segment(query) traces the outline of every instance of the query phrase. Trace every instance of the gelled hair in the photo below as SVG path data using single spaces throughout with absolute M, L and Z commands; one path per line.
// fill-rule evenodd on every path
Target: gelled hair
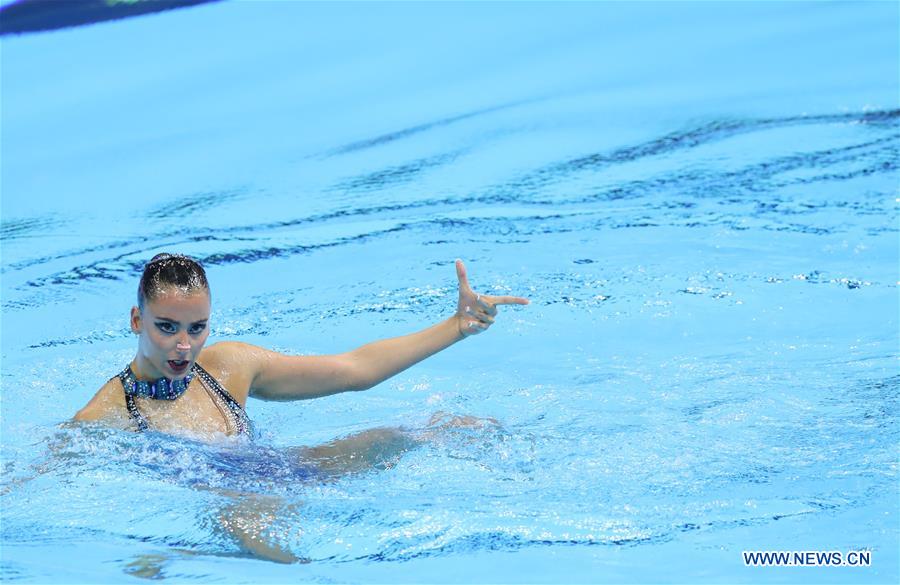
M 153 257 L 145 266 L 139 284 L 137 296 L 139 310 L 143 311 L 146 302 L 156 299 L 162 290 L 174 286 L 187 294 L 200 288 L 209 293 L 209 286 L 205 272 L 203 268 L 198 261 L 186 255 L 162 253 Z

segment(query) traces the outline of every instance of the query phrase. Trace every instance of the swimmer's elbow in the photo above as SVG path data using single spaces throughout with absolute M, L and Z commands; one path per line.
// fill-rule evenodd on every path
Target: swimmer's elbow
M 338 392 L 360 392 L 368 390 L 375 387 L 383 380 L 375 377 L 361 368 L 354 368 L 351 374 L 346 376 L 340 383 L 341 388 Z
M 370 382 L 360 380 L 362 381 L 356 381 L 351 383 L 346 387 L 344 391 L 351 392 L 360 392 L 368 390 L 372 388 L 378 384 Z

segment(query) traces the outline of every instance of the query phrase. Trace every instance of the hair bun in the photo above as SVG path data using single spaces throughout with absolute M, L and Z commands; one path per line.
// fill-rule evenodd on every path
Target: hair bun
M 146 301 L 155 299 L 160 291 L 169 286 L 174 286 L 187 291 L 198 289 L 203 289 L 209 292 L 209 286 L 204 269 L 199 261 L 186 255 L 180 254 L 161 253 L 154 256 L 145 266 L 139 283 L 137 299 L 139 308 L 143 310 Z
M 147 263 L 153 263 L 168 259 L 173 257 L 173 255 L 168 253 L 160 253 L 156 255 Z

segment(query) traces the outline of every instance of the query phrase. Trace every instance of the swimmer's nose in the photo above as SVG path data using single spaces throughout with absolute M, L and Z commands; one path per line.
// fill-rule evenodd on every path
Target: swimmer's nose
M 189 352 L 191 348 L 189 344 L 184 342 L 179 341 L 176 345 L 176 351 L 183 353 Z

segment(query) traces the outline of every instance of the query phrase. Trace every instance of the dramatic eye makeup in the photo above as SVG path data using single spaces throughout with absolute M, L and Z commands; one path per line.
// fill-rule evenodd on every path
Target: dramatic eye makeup
M 155 323 L 156 327 L 161 331 L 168 334 L 175 333 L 178 329 L 178 325 L 175 321 L 162 320 Z M 188 329 L 188 334 L 195 335 L 201 333 L 207 328 L 207 321 L 202 321 L 191 324 Z
M 159 321 L 154 325 L 161 331 L 165 333 L 174 333 L 177 328 L 173 323 L 166 321 Z

